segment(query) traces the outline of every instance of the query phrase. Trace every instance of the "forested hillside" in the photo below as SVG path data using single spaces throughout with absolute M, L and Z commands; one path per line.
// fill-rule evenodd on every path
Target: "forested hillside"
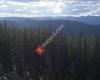
M 32 18 L 7 18 L 3 20 L 2 18 L 0 21 L 1 24 L 6 22 L 8 26 L 12 26 L 12 25 L 18 28 L 24 28 L 26 26 L 32 26 L 30 27 L 34 28 L 42 26 L 45 26 L 53 30 L 55 30 L 57 27 L 58 26 L 61 24 L 62 24 L 66 27 L 64 27 L 64 31 L 68 36 L 73 37 L 77 35 L 81 30 L 84 30 L 84 36 L 86 37 L 90 37 L 95 34 L 99 34 L 100 36 L 100 25 L 99 24 L 97 25 L 86 24 L 86 23 L 80 21 L 82 20 L 78 21 L 66 20 L 58 20 L 60 19 L 56 20 L 48 20 L 50 19 L 46 20 L 41 20 L 43 19 L 40 20 Z
M 47 25 L 42 25 L 38 27 L 33 28 L 32 26 L 28 25 L 24 27 L 20 28 L 18 28 L 13 25 L 7 25 L 7 23 L 5 22 L 1 24 L 0 25 L 0 72 L 14 72 L 19 75 L 24 79 L 22 80 L 100 80 L 100 39 L 100 35 L 98 34 L 92 35 L 91 37 L 87 38 L 86 38 L 84 34 L 84 30 L 81 29 L 77 35 L 73 37 L 69 36 L 63 31 L 60 32 L 52 42 L 48 45 L 47 45 L 45 53 L 41 56 L 39 56 L 35 53 L 34 48 L 35 50 L 36 46 L 40 44 L 47 39 L 54 30 L 55 29 L 53 29 L 49 27 L 48 29 Z

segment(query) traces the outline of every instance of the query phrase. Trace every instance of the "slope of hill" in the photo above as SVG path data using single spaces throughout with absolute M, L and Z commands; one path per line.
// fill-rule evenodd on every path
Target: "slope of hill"
M 0 20 L 12 20 L 16 21 L 14 20 L 18 21 L 22 21 L 25 20 L 23 21 L 28 20 L 69 20 L 74 21 L 83 22 L 87 24 L 94 25 L 99 25 L 100 23 L 100 16 L 83 16 L 79 17 L 67 16 L 50 16 L 46 17 L 0 17 Z
M 2 20 L 0 20 L 1 23 L 6 21 L 5 20 L 7 21 L 5 22 L 9 25 L 13 25 L 19 28 L 21 28 L 28 25 L 29 26 L 33 26 L 31 27 L 35 28 L 42 25 L 43 26 L 49 26 L 47 27 L 51 28 L 55 30 L 57 26 L 58 27 L 61 23 L 62 24 L 66 27 L 64 27 L 64 32 L 68 34 L 67 35 L 75 36 L 77 34 L 82 30 L 84 30 L 85 36 L 90 36 L 94 34 L 100 34 L 100 25 L 93 25 L 87 24 L 83 22 L 76 21 L 66 20 L 36 20 L 32 18 L 6 18 L 8 19 Z

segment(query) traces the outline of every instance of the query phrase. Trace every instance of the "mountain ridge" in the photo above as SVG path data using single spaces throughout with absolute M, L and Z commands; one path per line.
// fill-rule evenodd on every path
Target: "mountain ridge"
M 12 25 L 17 27 L 18 28 L 22 28 L 26 26 L 26 27 L 29 26 L 33 27 L 34 28 L 41 26 L 48 26 L 49 30 L 51 28 L 55 30 L 59 25 L 63 24 L 64 26 L 64 32 L 70 36 L 76 36 L 83 28 L 85 36 L 88 37 L 89 37 L 95 34 L 100 34 L 100 25 L 95 25 L 89 24 L 82 22 L 77 21 L 65 20 L 36 20 L 24 18 L 20 19 L 22 18 L 18 18 L 14 19 L 15 18 L 11 19 L 7 20 L 8 19 L 4 20 L 0 20 L 0 22 L 4 21 L 8 24 L 6 25 L 12 26 Z
M 51 16 L 49 17 L 0 17 L 0 20 L 18 20 L 16 21 L 21 20 L 67 20 L 74 21 L 83 22 L 87 24 L 94 25 L 100 25 L 100 16 L 83 16 L 79 17 L 65 16 L 57 16 L 59 17 L 55 16 Z

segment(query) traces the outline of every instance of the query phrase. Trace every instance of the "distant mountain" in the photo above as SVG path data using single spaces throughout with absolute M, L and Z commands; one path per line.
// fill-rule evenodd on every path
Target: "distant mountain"
M 23 20 L 29 19 L 27 20 L 66 20 L 77 21 L 82 22 L 93 25 L 99 25 L 100 23 L 100 16 L 83 16 L 79 17 L 65 16 L 54 16 L 56 17 L 52 16 L 47 16 L 49 17 L 34 17 L 30 18 L 24 17 L 0 17 L 0 20 L 12 20 L 16 21 L 14 20 L 20 21 L 21 18 L 21 22 Z
M 78 17 L 74 17 L 68 16 L 66 17 L 62 16 L 64 17 L 60 16 L 58 17 L 39 17 L 34 19 L 39 20 L 66 20 L 77 21 L 82 22 L 93 25 L 97 25 L 100 24 L 100 16 L 86 16 Z
M 5 19 L 3 20 L 3 19 L 2 18 L 0 22 L 1 22 L 5 20 L 7 20 L 6 21 L 8 25 L 13 25 L 17 27 L 21 28 L 28 25 L 29 26 L 33 26 L 31 27 L 35 28 L 39 26 L 47 26 L 51 29 L 54 29 L 54 32 L 56 28 L 61 24 L 62 24 L 66 27 L 64 27 L 64 31 L 67 35 L 74 36 L 78 34 L 81 30 L 83 30 L 85 35 L 85 36 L 89 37 L 87 36 L 92 36 L 94 34 L 100 34 L 100 25 L 93 25 L 84 23 L 84 22 L 68 20 L 64 19 L 66 20 L 61 19 L 63 20 L 57 19 L 59 20 L 53 19 L 41 19 L 43 20 L 39 19 L 37 19 L 33 18 L 35 19 L 31 18 L 9 18 Z
M 85 16 L 81 17 L 65 17 L 65 19 L 73 21 L 77 21 L 82 22 L 93 25 L 99 25 L 100 23 L 100 16 L 88 16 L 84 17 Z

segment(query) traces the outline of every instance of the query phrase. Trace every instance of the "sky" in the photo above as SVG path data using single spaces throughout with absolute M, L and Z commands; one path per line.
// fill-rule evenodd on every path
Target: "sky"
M 51 16 L 55 16 L 53 17 L 60 16 L 73 16 L 77 17 L 82 16 L 100 16 L 100 0 L 0 0 L 0 17 L 36 17 Z

